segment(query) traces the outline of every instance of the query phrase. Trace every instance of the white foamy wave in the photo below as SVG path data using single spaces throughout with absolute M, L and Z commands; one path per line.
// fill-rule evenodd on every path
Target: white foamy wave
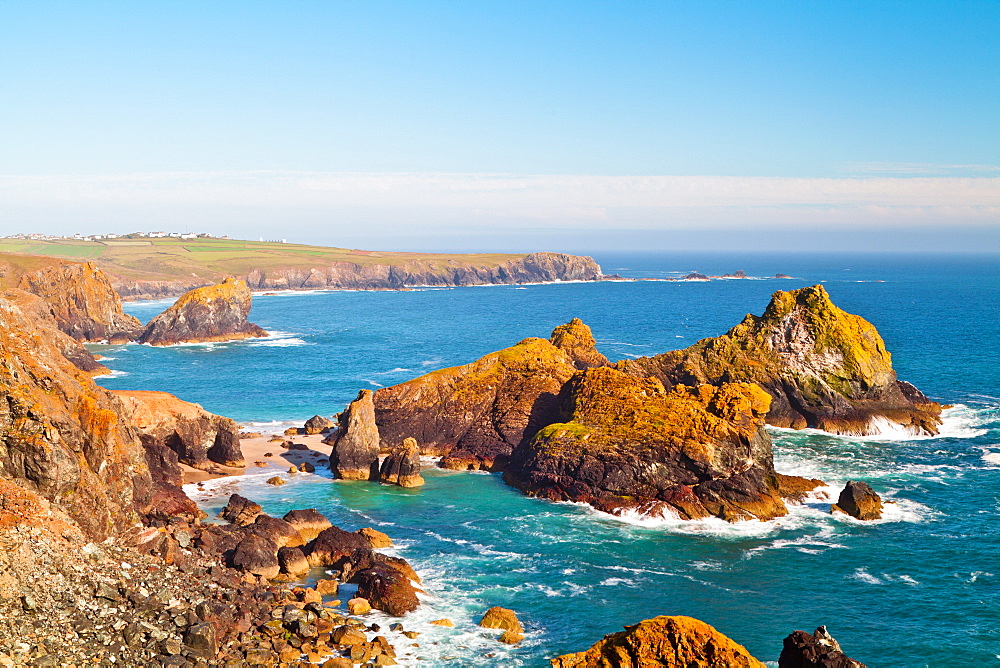
M 601 586 L 606 586 L 635 585 L 635 581 L 627 578 L 611 577 L 603 580 L 598 584 Z
M 102 374 L 94 376 L 94 378 L 115 378 L 119 377 L 128 376 L 129 372 L 117 370 L 112 370 L 108 373 Z
M 988 431 L 981 427 L 996 418 L 996 409 L 975 409 L 962 404 L 956 404 L 941 413 L 942 422 L 937 435 L 918 433 L 915 428 L 906 426 L 893 422 L 882 416 L 875 416 L 870 420 L 866 435 L 841 434 L 810 428 L 798 430 L 784 427 L 767 426 L 768 430 L 780 433 L 790 433 L 811 434 L 835 437 L 856 441 L 904 441 L 927 440 L 942 438 L 973 438 L 984 435 Z
M 276 339 L 262 339 L 251 341 L 247 344 L 254 347 L 285 347 L 313 345 L 302 339 L 295 337 L 290 338 Z
M 1000 452 L 993 452 L 986 450 L 981 457 L 982 460 L 988 463 L 995 465 L 1000 465 Z
M 412 372 L 412 369 L 406 368 L 397 367 L 388 371 L 380 372 L 373 372 L 372 375 L 380 376 L 396 374 L 406 372 Z
M 920 584 L 916 579 L 906 574 L 891 574 L 883 573 L 875 574 L 869 573 L 865 567 L 859 567 L 849 577 L 871 585 L 886 585 L 895 583 L 899 583 L 911 586 L 919 586 Z
M 358 379 L 360 380 L 368 383 L 375 387 L 376 387 L 380 388 L 385 386 L 373 380 L 369 379 Z

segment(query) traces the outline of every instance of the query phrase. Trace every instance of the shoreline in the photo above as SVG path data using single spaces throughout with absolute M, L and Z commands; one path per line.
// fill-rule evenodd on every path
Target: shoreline
M 310 435 L 277 435 L 282 437 L 282 441 L 271 441 L 271 435 L 240 439 L 240 448 L 246 462 L 246 467 L 229 467 L 217 464 L 208 470 L 197 469 L 185 464 L 180 464 L 183 472 L 183 485 L 195 484 L 219 478 L 244 475 L 252 471 L 273 470 L 276 474 L 287 473 L 290 467 L 297 467 L 305 462 L 319 468 L 321 460 L 328 460 L 333 446 L 321 443 L 326 434 Z M 306 447 L 303 449 L 290 449 L 283 446 L 286 441 Z

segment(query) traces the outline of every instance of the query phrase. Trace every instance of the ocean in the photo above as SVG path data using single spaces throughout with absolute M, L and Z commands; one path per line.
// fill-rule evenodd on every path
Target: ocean
M 163 389 L 265 434 L 342 410 L 360 389 L 389 386 L 438 368 L 462 364 L 579 317 L 592 328 L 600 350 L 613 360 L 680 348 L 727 330 L 749 312 L 761 314 L 772 292 L 823 283 L 837 305 L 874 323 L 884 338 L 899 377 L 948 405 L 941 437 L 916 439 L 902 435 L 860 439 L 772 429 L 777 471 L 824 479 L 833 498 L 848 479 L 865 480 L 890 503 L 884 520 L 864 523 L 828 512 L 830 501 L 814 497 L 773 522 L 671 521 L 604 515 L 582 505 L 533 500 L 504 485 L 498 475 L 425 469 L 426 486 L 417 489 L 330 480 L 328 472 L 295 476 L 280 489 L 263 484 L 271 472 L 219 479 L 189 493 L 212 515 L 238 490 L 277 516 L 293 508 L 315 507 L 346 530 L 372 525 L 395 538 L 395 553 L 413 563 L 427 592 L 420 609 L 403 620 L 405 627 L 422 633 L 415 642 L 394 635 L 403 665 L 544 666 L 556 655 L 585 649 L 608 633 L 655 615 L 689 615 L 709 623 L 773 666 L 790 631 L 826 625 L 848 655 L 873 667 L 1000 665 L 1000 257 L 994 255 L 658 254 L 594 254 L 606 273 L 633 279 L 746 271 L 751 280 L 601 282 L 368 292 L 332 291 L 255 296 L 251 320 L 273 333 L 268 339 L 160 348 L 136 345 L 92 347 L 115 373 L 98 381 L 112 389 Z M 482 613 L 495 604 L 516 610 L 528 633 L 524 644 L 509 648 L 475 625 Z M 126 304 L 127 311 L 146 321 L 170 304 L 166 301 Z M 454 629 L 428 624 L 438 618 L 452 619 Z M 781 272 L 794 279 L 763 278 Z

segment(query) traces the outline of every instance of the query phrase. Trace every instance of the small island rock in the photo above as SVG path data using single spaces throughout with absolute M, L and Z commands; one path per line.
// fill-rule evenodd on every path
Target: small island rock
M 839 644 L 829 633 L 825 626 L 821 626 L 812 634 L 802 631 L 795 631 L 784 639 L 783 646 L 778 663 L 779 668 L 866 668 L 865 664 L 854 660 L 848 657 L 843 653 Z
M 402 487 L 415 487 L 422 486 L 425 482 L 421 475 L 420 452 L 415 438 L 407 437 L 402 444 L 393 449 L 390 455 L 383 460 L 380 471 L 380 478 L 383 483 L 396 484 Z
M 251 309 L 252 299 L 250 291 L 243 281 L 228 278 L 221 284 L 194 289 L 181 296 L 175 304 L 151 320 L 138 338 L 138 342 L 158 346 L 189 342 L 220 342 L 267 336 L 267 332 L 258 326 L 248 322 L 247 318 Z
M 857 519 L 868 521 L 881 519 L 883 506 L 881 498 L 867 483 L 856 481 L 848 481 L 839 496 L 837 503 L 831 506 L 831 512 L 840 511 Z

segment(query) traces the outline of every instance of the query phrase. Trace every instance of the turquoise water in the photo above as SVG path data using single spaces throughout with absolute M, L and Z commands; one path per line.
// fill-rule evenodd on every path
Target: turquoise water
M 116 375 L 100 379 L 109 388 L 166 390 L 266 432 L 339 410 L 361 389 L 397 383 L 436 368 L 462 363 L 530 336 L 546 336 L 553 327 L 577 315 L 593 328 L 600 350 L 614 360 L 677 348 L 725 331 L 749 312 L 761 313 L 772 291 L 823 282 L 837 304 L 874 322 L 886 340 L 900 378 L 911 381 L 934 398 L 951 404 L 942 438 L 912 440 L 860 440 L 803 432 L 773 431 L 779 471 L 823 478 L 835 493 L 846 479 L 864 479 L 894 505 L 883 521 L 864 524 L 825 512 L 829 501 L 813 500 L 771 523 L 673 522 L 610 518 L 582 506 L 527 499 L 491 475 L 427 470 L 427 486 L 417 490 L 331 481 L 322 475 L 299 475 L 281 489 L 265 486 L 263 473 L 213 483 L 198 499 L 211 512 L 235 489 L 263 503 L 271 514 L 314 505 L 343 527 L 377 526 L 397 539 L 399 552 L 424 576 L 428 599 L 406 624 L 422 633 L 408 659 L 419 665 L 547 665 L 545 658 L 584 648 L 620 626 L 659 614 L 686 614 L 704 620 L 744 645 L 763 661 L 775 661 L 787 633 L 826 624 L 851 656 L 874 666 L 963 666 L 1000 664 L 1000 534 L 996 520 L 1000 504 L 1000 262 L 994 257 L 755 255 L 596 255 L 606 272 L 633 277 L 665 277 L 696 271 L 719 274 L 741 269 L 758 276 L 788 273 L 797 278 L 699 283 L 652 282 L 480 287 L 402 292 L 334 292 L 256 296 L 252 319 L 276 335 L 265 340 L 156 349 L 137 345 L 99 347 Z M 503 647 L 473 624 L 493 604 L 517 609 L 530 634 L 518 648 Z M 126 308 L 145 321 L 167 305 L 141 302 Z M 454 630 L 426 624 L 443 616 L 456 622 Z

